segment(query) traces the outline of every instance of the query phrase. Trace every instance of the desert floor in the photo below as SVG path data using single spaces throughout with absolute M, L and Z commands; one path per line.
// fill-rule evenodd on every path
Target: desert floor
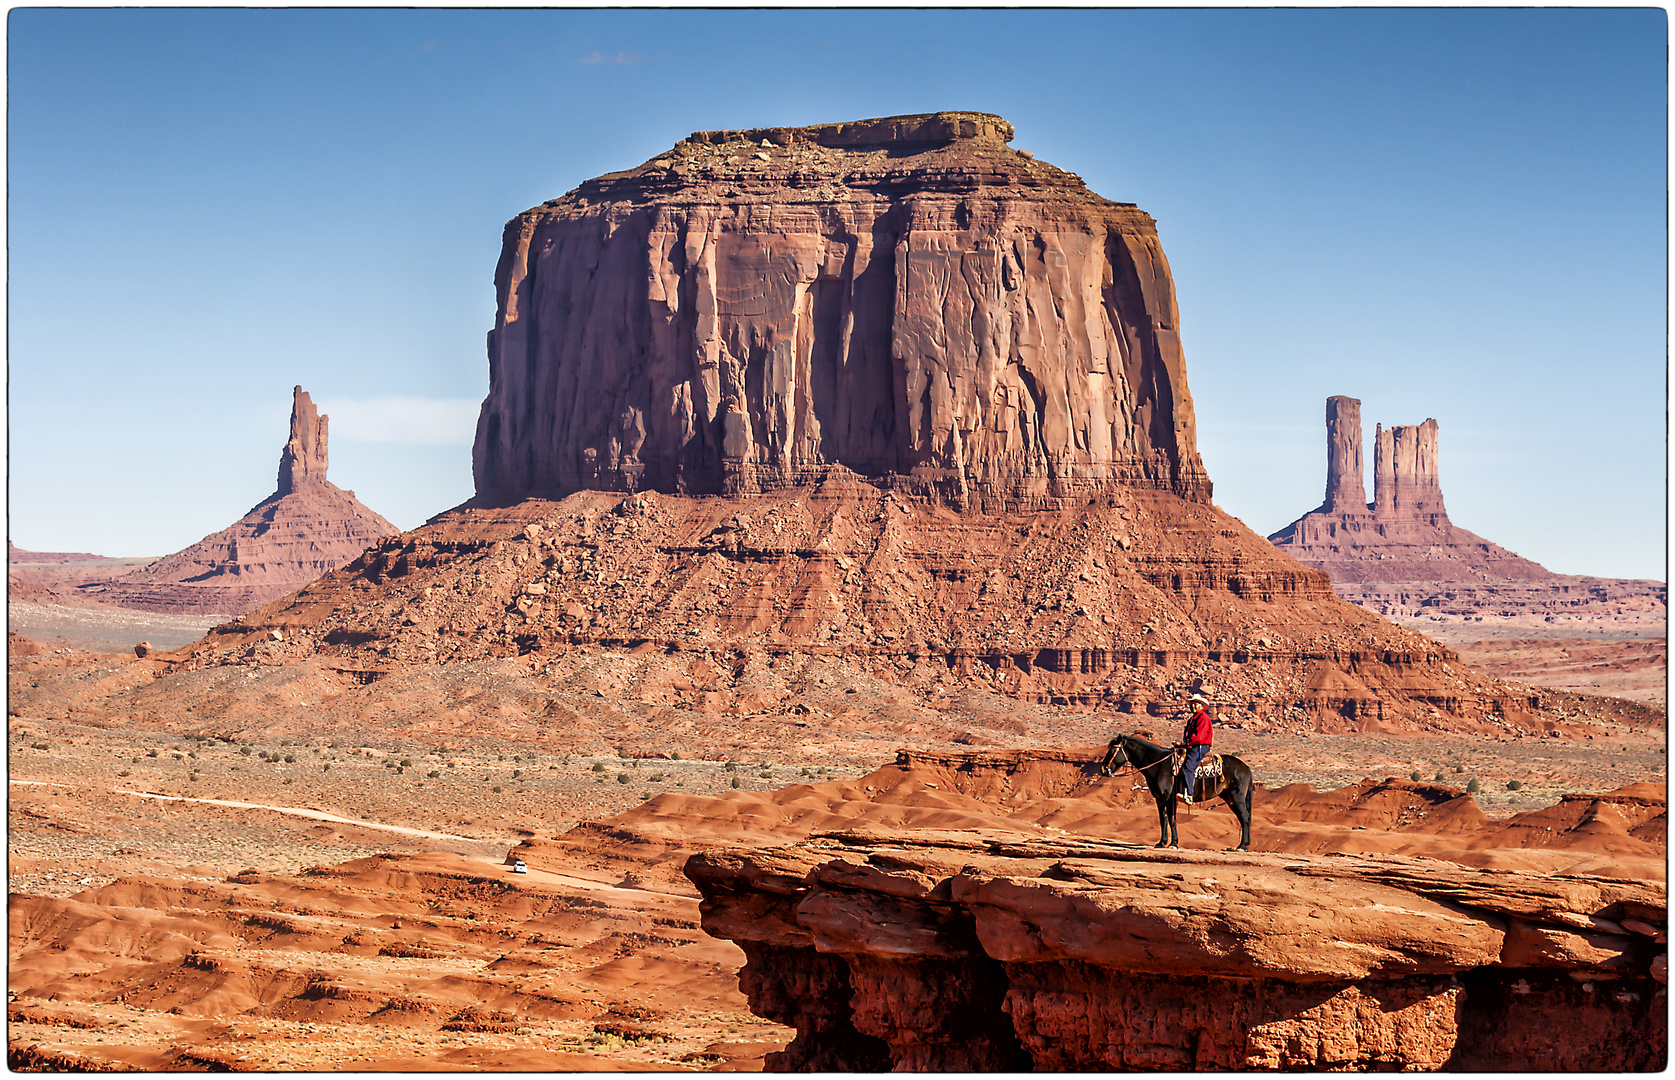
M 1084 791 L 1003 807 L 941 801 L 932 771 L 881 782 L 898 749 L 922 748 L 913 717 L 861 730 L 831 711 L 782 718 L 786 739 L 740 738 L 726 716 L 681 749 L 627 739 L 634 726 L 601 673 L 565 699 L 580 721 L 566 729 L 487 720 L 476 728 L 380 727 L 309 704 L 306 686 L 263 727 L 254 706 L 216 737 L 209 697 L 183 697 L 146 723 L 78 705 L 75 687 L 115 686 L 140 667 L 128 656 L 54 651 L 10 661 L 14 703 L 8 725 L 10 941 L 9 1043 L 14 1067 L 330 1070 L 599 1069 L 752 1069 L 795 1033 L 750 1015 L 736 981 L 743 953 L 698 929 L 697 893 L 678 871 L 687 853 L 709 844 L 770 842 L 852 822 L 915 819 L 964 826 L 988 813 L 1149 844 L 1157 825 L 1127 776 L 1090 779 Z M 1326 735 L 1244 729 L 1230 716 L 1216 747 L 1250 762 L 1268 793 L 1258 797 L 1255 849 L 1397 851 L 1562 871 L 1662 873 L 1663 827 L 1564 853 L 1476 852 L 1426 828 L 1424 807 L 1478 780 L 1477 804 L 1492 820 L 1555 805 L 1566 794 L 1667 785 L 1662 642 L 1521 638 L 1468 645 L 1528 682 L 1547 674 L 1569 689 L 1641 694 L 1657 671 L 1656 708 L 1581 693 L 1569 700 L 1577 725 L 1560 736 Z M 939 744 L 936 753 L 1100 745 L 1119 725 L 1115 718 L 1067 708 L 1021 706 L 1002 724 L 992 700 L 971 705 L 981 747 Z M 1337 829 L 1291 783 L 1341 795 L 1367 779 L 1399 778 L 1404 809 Z M 1183 846 L 1225 846 L 1234 823 L 1214 805 L 1182 815 Z M 473 669 L 479 707 L 499 692 L 492 668 Z M 515 876 L 506 861 L 515 847 L 532 871 Z M 859 713 L 878 688 L 861 687 Z

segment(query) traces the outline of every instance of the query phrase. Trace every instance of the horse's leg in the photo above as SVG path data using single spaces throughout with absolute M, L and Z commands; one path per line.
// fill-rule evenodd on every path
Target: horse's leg
M 1230 783 L 1222 796 L 1240 823 L 1242 832 L 1241 841 L 1236 850 L 1248 850 L 1250 842 L 1251 810 L 1254 783 L 1251 775 L 1247 774 L 1237 778 L 1235 782 Z
M 1173 777 L 1167 791 L 1166 803 L 1167 809 L 1167 830 L 1169 842 L 1169 846 L 1179 848 L 1177 818 L 1179 788 L 1178 777 Z
M 1168 845 L 1171 820 L 1172 798 L 1166 795 L 1154 793 L 1160 821 L 1160 840 L 1154 847 L 1161 848 Z

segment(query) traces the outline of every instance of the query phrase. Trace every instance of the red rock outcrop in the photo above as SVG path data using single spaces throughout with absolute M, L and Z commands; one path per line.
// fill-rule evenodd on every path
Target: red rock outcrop
M 106 604 L 155 612 L 239 615 L 296 590 L 357 557 L 367 547 L 401 530 L 325 478 L 328 463 L 327 422 L 300 386 L 295 388 L 290 433 L 280 459 L 277 490 L 233 525 L 122 577 L 79 586 L 75 592 Z
M 1360 513 L 1365 511 L 1367 502 L 1364 486 L 1364 472 L 1359 400 L 1342 396 L 1327 398 L 1328 466 L 1326 495 L 1321 511 L 1328 513 Z
M 1322 505 L 1267 539 L 1303 563 L 1328 571 L 1335 583 L 1464 580 L 1549 581 L 1557 575 L 1451 523 L 1444 507 L 1438 472 L 1438 424 L 1431 418 L 1421 425 L 1377 426 L 1375 440 L 1375 490 L 1373 503 L 1366 503 L 1362 477 L 1360 401 L 1336 395 L 1326 401 L 1328 476 L 1326 497 Z
M 1375 435 L 1375 499 L 1366 504 L 1361 477 L 1360 401 L 1336 396 L 1327 400 L 1328 480 L 1323 505 L 1267 538 L 1303 564 L 1328 572 L 1337 595 L 1389 617 L 1458 620 L 1489 616 L 1527 623 L 1585 621 L 1606 615 L 1626 625 L 1656 624 L 1666 619 L 1666 589 L 1663 583 L 1559 575 L 1451 522 L 1446 511 L 1438 475 L 1438 424 L 1433 418 L 1420 425 L 1377 426 Z
M 811 127 L 699 132 L 638 168 L 600 177 L 509 222 L 496 278 L 500 307 L 489 340 L 490 390 L 482 408 L 473 458 L 479 501 L 491 505 L 588 489 L 739 494 L 810 482 L 839 465 L 878 484 L 990 509 L 1036 507 L 1117 484 L 1159 488 L 1207 502 L 1211 487 L 1198 456 L 1171 275 L 1149 215 L 1090 193 L 1079 178 L 1008 147 L 1012 125 L 987 113 L 937 113 Z
M 1464 868 L 1430 859 L 1167 851 L 1037 831 L 861 829 L 781 847 L 700 852 L 687 862 L 687 875 L 701 889 L 704 930 L 739 943 L 748 958 L 739 980 L 756 1014 L 797 1028 L 798 1038 L 768 1068 L 815 1070 L 1278 1069 L 1656 1070 L 1667 1062 L 1665 887 L 1604 878 Z

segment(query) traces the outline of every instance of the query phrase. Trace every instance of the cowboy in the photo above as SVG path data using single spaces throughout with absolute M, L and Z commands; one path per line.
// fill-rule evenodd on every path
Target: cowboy
M 1209 750 L 1212 740 L 1212 719 L 1208 709 L 1209 701 L 1202 693 L 1195 693 L 1189 699 L 1189 705 L 1193 711 L 1184 731 L 1182 743 L 1187 752 L 1181 773 L 1183 781 L 1182 796 L 1189 805 L 1194 802 L 1193 795 L 1195 776 L 1198 766 Z

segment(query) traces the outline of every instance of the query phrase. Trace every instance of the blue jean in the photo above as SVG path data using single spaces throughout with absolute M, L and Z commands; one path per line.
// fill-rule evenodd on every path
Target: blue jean
M 1196 744 L 1189 748 L 1182 768 L 1183 786 L 1183 792 L 1189 797 L 1193 797 L 1195 774 L 1199 765 L 1210 749 L 1206 744 Z

